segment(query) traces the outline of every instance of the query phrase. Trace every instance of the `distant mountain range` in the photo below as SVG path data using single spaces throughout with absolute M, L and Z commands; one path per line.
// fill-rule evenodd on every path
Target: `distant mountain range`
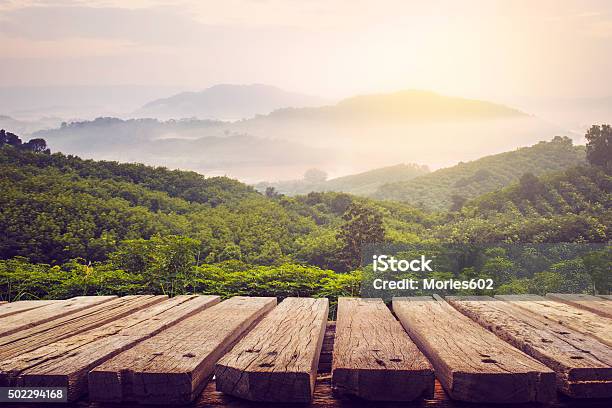
M 135 161 L 197 171 L 206 174 L 225 174 L 248 182 L 297 180 L 310 168 L 318 168 L 330 174 L 342 175 L 362 173 L 371 169 L 388 167 L 392 163 L 423 163 L 435 169 L 532 144 L 565 132 L 539 119 L 509 107 L 488 102 L 445 96 L 423 91 L 402 91 L 394 93 L 357 96 L 346 99 L 334 105 L 278 109 L 269 114 L 233 121 L 223 121 L 215 119 L 121 119 L 110 117 L 87 121 L 70 122 L 56 129 L 39 131 L 27 136 L 44 138 L 59 151 L 95 159 Z M 285 104 L 301 99 L 276 88 L 258 85 L 239 86 L 219 85 L 199 93 L 187 93 L 148 104 L 150 108 L 176 105 L 173 101 L 206 101 L 212 105 L 218 95 L 216 117 L 226 109 L 234 108 L 246 115 L 248 109 L 265 105 L 272 109 L 272 100 Z M 338 188 L 360 194 L 369 194 L 379 187 L 378 182 L 340 182 L 334 187 L 320 186 L 325 190 Z M 407 180 L 401 169 L 397 169 L 402 179 L 389 178 L 386 182 Z M 287 192 L 301 191 L 304 185 L 288 187 Z M 278 95 L 277 99 L 257 95 Z
M 412 179 L 408 181 L 394 182 L 382 185 L 377 191 L 369 196 L 378 199 L 400 201 L 436 210 L 447 210 L 459 201 L 472 199 L 483 194 L 503 188 L 518 180 L 525 173 L 529 172 L 535 175 L 562 170 L 585 163 L 586 159 L 585 145 L 574 146 L 571 139 L 564 137 L 555 137 L 551 142 L 541 142 L 533 146 L 520 148 L 509 152 L 483 157 L 477 160 L 438 170 Z
M 326 102 L 322 98 L 286 91 L 273 86 L 259 84 L 245 85 L 219 84 L 198 92 L 184 92 L 165 98 L 157 99 L 146 104 L 134 113 L 135 116 L 144 117 L 153 117 L 161 119 L 176 119 L 193 117 L 203 119 L 237 120 L 270 113 L 279 108 L 313 106 L 320 105 Z
M 450 120 L 473 120 L 521 117 L 528 115 L 520 111 L 506 106 L 484 101 L 445 96 L 430 91 L 412 90 L 405 90 L 393 93 L 362 95 L 346 98 L 334 105 L 318 107 L 294 108 L 288 108 L 276 110 L 266 117 L 260 117 L 256 120 L 277 120 L 281 119 L 296 120 L 351 120 L 355 121 L 374 120 L 417 121 L 415 122 Z

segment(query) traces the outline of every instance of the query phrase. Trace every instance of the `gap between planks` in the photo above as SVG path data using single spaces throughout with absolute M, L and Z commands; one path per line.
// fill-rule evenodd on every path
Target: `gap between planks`
M 0 332 L 0 337 L 12 334 L 22 330 L 54 320 L 96 305 L 104 303 L 116 298 L 116 296 L 82 296 L 51 304 L 5 317 L 1 319 Z
M 612 320 L 600 316 L 594 313 L 536 295 L 496 295 L 495 298 L 503 300 L 512 304 L 532 314 L 541 321 L 552 321 L 594 338 L 612 348 Z
M 228 353 L 218 362 L 215 370 L 216 386 L 222 392 L 253 401 L 307 403 L 311 401 L 315 385 L 318 363 L 326 327 L 328 312 L 328 300 L 324 298 L 294 298 L 290 297 L 285 299 L 271 312 Z
M 447 296 L 446 300 L 456 309 L 509 343 L 545 364 L 556 372 L 559 391 L 573 398 L 612 398 L 612 353 L 607 346 L 594 339 L 556 323 L 538 320 L 529 313 L 509 303 L 486 296 Z
M 219 296 L 197 296 L 187 295 L 172 298 L 105 325 L 42 347 L 30 352 L 0 362 L 0 386 L 15 386 L 38 387 L 59 386 L 68 388 L 68 401 L 74 401 L 87 391 L 87 374 L 91 369 L 123 351 L 171 326 L 203 309 L 219 302 Z
M 340 394 L 354 395 L 367 400 L 390 401 L 411 401 L 418 398 L 432 398 L 434 388 L 434 375 L 432 366 L 422 353 L 412 341 L 381 299 L 339 298 L 332 368 L 332 383 L 335 390 Z
M 585 310 L 589 311 L 606 318 L 612 318 L 612 303 L 610 300 L 606 300 L 596 296 L 581 294 L 570 294 L 548 293 L 546 297 L 556 301 L 560 302 Z
M 142 342 L 93 369 L 89 374 L 89 397 L 91 401 L 108 402 L 136 402 L 144 404 L 180 404 L 189 403 L 197 397 L 212 375 L 215 363 L 249 330 L 276 305 L 276 298 L 268 297 L 239 297 L 229 299 L 202 311 L 178 323 L 172 327 Z
M 555 373 L 546 366 L 510 345 L 459 312 L 438 296 L 434 298 L 423 296 L 417 297 L 393 298 L 393 310 L 411 338 L 428 358 L 434 367 L 437 377 L 451 398 L 462 401 L 488 403 L 504 403 L 551 402 L 555 397 Z

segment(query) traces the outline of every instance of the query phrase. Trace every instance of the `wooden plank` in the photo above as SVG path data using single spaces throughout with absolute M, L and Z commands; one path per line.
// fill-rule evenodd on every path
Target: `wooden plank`
M 597 295 L 598 297 L 609 300 L 612 300 L 612 295 Z
M 23 300 L 25 301 L 20 301 L 8 303 L 4 302 L 4 304 L 0 306 L 0 318 L 2 318 L 15 314 L 45 306 L 55 303 L 60 303 L 65 301 L 62 300 Z
M 451 398 L 462 401 L 496 403 L 549 402 L 555 398 L 555 373 L 541 363 L 513 347 L 457 311 L 442 299 L 423 296 L 419 297 L 393 298 L 393 310 L 412 339 L 428 358 L 435 368 L 436 375 Z
M 16 356 L 63 339 L 103 325 L 157 303 L 167 299 L 167 296 L 159 295 L 134 295 L 115 299 L 45 323 L 28 328 L 0 338 L 0 360 L 6 360 Z
M 612 318 L 612 302 L 595 296 L 584 294 L 568 294 L 548 293 L 546 297 L 556 301 L 564 303 L 581 309 L 586 310 L 607 318 Z
M 332 374 L 332 383 L 335 391 L 341 394 L 355 395 L 366 400 L 394 401 L 409 401 L 419 398 L 429 398 L 433 397 L 434 375 L 432 366 L 412 341 L 381 299 L 339 298 L 336 326 L 336 335 L 333 353 Z
M 499 337 L 540 361 L 556 372 L 558 389 L 563 393 L 574 398 L 612 398 L 612 350 L 603 343 L 553 322 L 546 323 L 532 317 L 532 315 L 509 303 L 486 296 L 476 296 L 454 297 L 445 297 L 449 303 L 461 312 L 494 333 Z
M 268 297 L 234 297 L 197 314 L 105 362 L 90 372 L 88 377 L 90 401 L 109 402 L 122 402 L 129 401 L 152 404 L 180 404 L 192 402 L 200 393 L 212 375 L 215 363 L 251 328 L 276 305 L 276 298 Z
M 61 302 L 55 303 L 27 311 L 2 318 L 0 328 L 0 336 L 4 336 L 57 319 L 93 306 L 104 303 L 116 298 L 116 296 L 83 296 L 69 299 Z
M 535 315 L 541 320 L 552 321 L 577 331 L 593 337 L 607 345 L 612 347 L 612 320 L 604 318 L 591 312 L 561 303 L 536 295 L 496 295 L 495 298 L 509 302 Z
M 190 316 L 218 302 L 219 296 L 177 296 L 95 329 L 55 342 L 32 351 L 0 362 L 0 386 L 68 387 L 68 401 L 74 401 L 87 391 L 87 374 L 91 369 L 141 341 L 146 339 Z
M 215 370 L 217 390 L 242 398 L 254 401 L 281 402 L 294 402 L 305 403 L 311 401 L 313 394 L 319 357 L 325 332 L 328 312 L 328 299 L 287 298 L 271 312 L 227 354 L 219 361 Z
M 312 404 L 307 405 L 308 408 L 482 408 L 509 407 L 509 405 L 475 404 L 469 404 L 449 399 L 440 383 L 436 381 L 434 398 L 427 400 L 419 400 L 409 403 L 372 402 L 355 398 L 340 398 L 332 391 L 330 375 L 318 375 Z M 215 381 L 212 380 L 195 403 L 188 407 L 193 408 L 265 408 L 261 403 L 245 401 L 220 392 L 215 390 Z M 610 408 L 610 399 L 580 401 L 562 396 L 558 400 L 550 404 L 545 405 L 537 403 L 519 404 L 519 408 Z M 277 408 L 298 408 L 301 406 L 280 404 Z M 93 403 L 88 408 L 102 408 L 99 404 Z M 113 406 L 112 408 L 134 408 L 134 406 L 124 406 Z M 269 408 L 274 408 L 277 406 L 269 404 Z

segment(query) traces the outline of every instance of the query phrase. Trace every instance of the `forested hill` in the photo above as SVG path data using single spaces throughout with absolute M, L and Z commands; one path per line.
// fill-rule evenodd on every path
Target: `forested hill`
M 212 263 L 231 260 L 260 265 L 278 264 L 289 261 L 342 269 L 337 228 L 343 221 L 342 216 L 352 203 L 360 200 L 367 206 L 365 200 L 338 193 L 316 194 L 294 198 L 279 196 L 268 197 L 237 181 L 221 177 L 206 178 L 193 172 L 175 171 L 135 164 L 85 160 L 59 153 L 51 154 L 9 146 L 0 147 L 0 260 L 22 255 L 33 262 L 62 264 L 76 258 L 89 263 L 105 261 L 126 245 L 135 245 L 126 252 L 143 256 L 145 247 L 158 251 L 184 252 L 186 258 L 197 255 L 199 262 Z M 421 229 L 420 223 L 425 215 L 419 211 L 408 208 L 388 206 L 389 210 L 372 202 L 372 206 L 401 218 L 387 229 L 391 234 L 410 233 Z
M 258 190 L 263 192 L 267 188 L 272 187 L 279 193 L 291 195 L 304 194 L 312 192 L 334 191 L 366 196 L 375 192 L 381 185 L 391 182 L 407 181 L 424 174 L 428 173 L 429 169 L 425 166 L 409 163 L 411 164 L 401 164 L 379 168 L 360 173 L 335 178 L 327 180 L 324 172 L 318 171 L 311 171 L 312 175 L 307 172 L 302 180 L 294 180 L 275 182 L 263 182 L 259 183 L 255 186 Z
M 140 188 L 165 193 L 170 197 L 180 198 L 188 201 L 215 206 L 222 203 L 237 201 L 257 194 L 254 189 L 236 180 L 225 177 L 213 177 L 207 178 L 197 172 L 177 170 L 170 170 L 164 167 L 156 167 L 148 166 L 138 163 L 120 163 L 113 161 L 103 161 L 85 160 L 76 156 L 59 153 L 48 155 L 38 155 L 19 150 L 7 149 L 0 151 L 0 164 L 5 165 L 9 163 L 14 166 L 26 169 L 31 168 L 32 172 L 48 171 L 55 169 L 62 173 L 85 179 L 93 179 L 132 184 Z
M 522 174 L 529 172 L 537 175 L 553 171 L 557 171 L 585 163 L 586 155 L 584 146 L 573 146 L 572 139 L 565 137 L 555 137 L 552 141 L 539 143 L 530 147 L 521 148 L 514 151 L 488 156 L 477 160 L 438 170 L 405 182 L 390 183 L 382 186 L 371 196 L 378 199 L 402 201 L 428 209 L 441 210 L 455 209 L 461 206 L 466 200 L 475 198 L 482 194 L 502 188 L 518 180 Z
M 534 242 L 539 243 L 562 242 L 608 242 L 610 238 L 610 226 L 612 226 L 612 176 L 601 167 L 584 165 L 537 177 L 530 173 L 524 174 L 519 181 L 501 190 L 485 194 L 465 204 L 446 224 L 439 227 L 436 235 L 445 237 L 452 242 Z
M 581 214 L 586 213 L 594 216 L 611 215 L 612 203 L 612 177 L 604 172 L 601 168 L 589 166 L 576 166 L 562 172 L 552 173 L 537 177 L 529 173 L 524 174 L 517 183 L 503 189 L 483 195 L 467 203 L 465 208 L 470 216 L 475 216 L 491 218 L 503 214 L 524 217 L 540 216 L 549 217 L 561 214 Z
M 48 151 L 42 138 L 19 144 L 12 133 L 4 133 L 6 141 L 0 150 L 0 299 L 71 297 L 84 294 L 189 293 L 266 296 L 353 296 L 359 293 L 361 249 L 367 243 L 404 244 L 486 243 L 609 242 L 611 219 L 609 157 L 604 147 L 595 150 L 604 159 L 593 159 L 597 164 L 569 169 L 565 173 L 538 178 L 526 173 L 517 184 L 466 203 L 459 211 L 429 212 L 401 202 L 381 201 L 335 192 L 315 192 L 290 198 L 273 192 L 262 194 L 239 182 L 225 178 L 209 178 L 193 173 L 139 165 L 91 161 Z M 539 277 L 520 281 L 522 293 L 559 291 L 572 273 L 546 272 L 543 278 L 555 285 L 541 284 Z M 502 286 L 517 283 L 502 273 L 497 282 Z M 605 275 L 597 284 L 605 292 L 610 286 Z

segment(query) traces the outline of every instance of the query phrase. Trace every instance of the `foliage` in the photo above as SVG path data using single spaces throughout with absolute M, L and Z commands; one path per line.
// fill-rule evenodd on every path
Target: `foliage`
M 593 165 L 602 166 L 608 173 L 612 172 L 612 127 L 607 124 L 602 125 L 593 125 L 587 132 L 585 136 L 587 143 L 586 148 L 587 160 Z
M 454 184 L 464 195 L 447 196 L 453 201 L 452 212 L 431 212 L 403 202 L 381 201 L 335 192 L 314 192 L 290 198 L 270 189 L 265 195 L 235 180 L 136 164 L 86 160 L 58 153 L 48 154 L 40 140 L 25 149 L 17 136 L 4 131 L 0 155 L 0 295 L 3 299 L 42 298 L 63 298 L 78 295 L 156 293 L 205 293 L 292 296 L 324 296 L 357 295 L 363 272 L 359 270 L 363 246 L 371 243 L 406 244 L 589 243 L 610 242 L 612 176 L 601 166 L 575 166 L 556 173 L 536 176 L 544 168 L 566 167 L 572 157 L 581 163 L 584 152 L 563 137 L 500 157 L 495 156 L 460 166 L 461 172 L 436 172 L 444 185 Z M 509 257 L 502 247 L 494 247 L 481 258 L 475 257 L 455 271 L 438 271 L 439 276 L 492 277 L 502 293 L 561 291 L 610 293 L 610 248 L 586 255 L 566 257 L 566 261 L 542 262 L 542 251 L 526 249 L 519 257 Z M 507 187 L 469 199 L 482 188 L 471 188 L 475 183 L 492 189 L 502 181 L 516 180 Z M 519 157 L 511 172 L 505 166 Z M 528 269 L 536 273 L 528 276 L 520 273 Z
M 361 256 L 364 245 L 380 243 L 384 242 L 385 234 L 382 214 L 374 208 L 357 203 L 352 203 L 347 209 L 342 217 L 345 222 L 340 228 L 338 235 L 338 239 L 341 243 L 340 256 L 346 270 L 357 268 L 361 262 Z
M 320 192 L 331 191 L 342 192 L 365 196 L 373 193 L 381 186 L 386 183 L 395 182 L 406 181 L 428 173 L 429 169 L 425 166 L 409 163 L 411 164 L 402 164 L 380 168 L 356 174 L 349 175 L 331 179 L 327 179 L 327 174 L 315 173 L 313 178 L 312 170 L 319 171 L 321 170 L 312 169 L 307 172 L 302 180 L 296 180 L 273 182 L 264 182 L 258 183 L 255 187 L 260 191 L 266 191 L 266 189 L 271 188 L 281 193 L 289 195 L 306 194 L 310 192 Z
M 460 196 L 467 199 L 473 199 L 485 193 L 497 190 L 519 180 L 522 175 L 527 172 L 537 175 L 553 171 L 563 170 L 573 166 L 585 163 L 585 146 L 573 146 L 572 140 L 566 137 L 555 137 L 551 142 L 541 142 L 533 146 L 522 148 L 509 152 L 484 157 L 477 160 L 442 169 L 405 181 L 385 184 L 372 194 L 372 198 L 402 201 L 429 209 L 438 210 L 457 209 L 458 203 L 452 196 Z

